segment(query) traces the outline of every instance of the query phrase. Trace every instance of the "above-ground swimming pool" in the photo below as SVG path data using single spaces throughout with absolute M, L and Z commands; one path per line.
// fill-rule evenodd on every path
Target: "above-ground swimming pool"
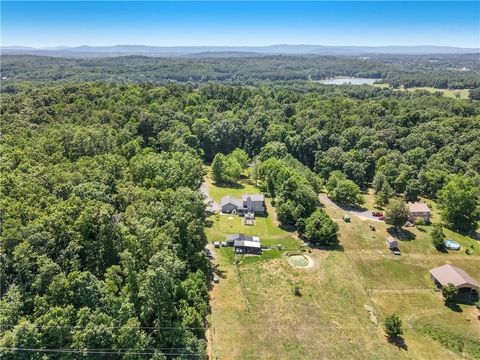
M 452 250 L 460 250 L 461 245 L 452 240 L 449 239 L 444 242 L 446 248 Z

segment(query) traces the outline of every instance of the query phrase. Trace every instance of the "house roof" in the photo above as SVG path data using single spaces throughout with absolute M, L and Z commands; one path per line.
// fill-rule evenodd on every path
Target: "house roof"
M 387 242 L 391 244 L 392 243 L 397 243 L 397 239 L 396 239 L 392 236 L 388 236 L 386 240 L 387 240 Z
M 246 247 L 257 248 L 261 248 L 261 244 L 259 242 L 255 241 L 240 240 L 236 240 L 234 243 L 234 247 Z
M 249 241 L 258 242 L 259 244 L 260 240 L 259 237 L 255 236 L 248 235 L 237 233 L 237 234 L 226 235 L 226 239 L 230 241 Z
M 473 288 L 480 289 L 480 284 L 475 280 L 467 273 L 463 270 L 450 264 L 447 264 L 430 270 L 430 274 L 442 285 L 447 285 L 451 283 L 458 288 L 467 287 Z
M 223 207 L 225 205 L 230 204 L 234 205 L 238 207 L 243 207 L 243 204 L 241 200 L 228 195 L 222 198 L 220 202 L 221 207 Z
M 407 205 L 410 212 L 414 213 L 419 212 L 430 212 L 430 210 L 427 204 L 419 202 L 409 202 Z
M 246 202 L 248 198 L 249 196 L 251 200 L 251 201 L 260 202 L 264 202 L 265 199 L 264 194 L 243 194 L 242 197 L 242 201 Z

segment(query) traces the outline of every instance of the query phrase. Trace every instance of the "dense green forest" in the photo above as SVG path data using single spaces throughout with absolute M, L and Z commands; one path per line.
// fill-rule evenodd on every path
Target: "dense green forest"
M 478 189 L 480 166 L 480 102 L 366 87 L 321 88 L 298 84 L 291 85 L 237 86 L 211 83 L 199 86 L 171 84 L 166 86 L 81 83 L 11 89 L 3 93 L 1 109 L 2 144 L 0 277 L 2 300 L 0 347 L 23 348 L 72 349 L 72 353 L 23 353 L 25 359 L 67 359 L 76 351 L 89 358 L 109 358 L 119 354 L 128 359 L 205 357 L 204 321 L 208 310 L 208 263 L 203 250 L 206 243 L 204 205 L 199 189 L 203 177 L 202 162 L 211 162 L 218 153 L 229 153 L 238 148 L 262 162 L 259 173 L 265 191 L 275 199 L 280 220 L 314 236 L 318 224 L 328 224 L 326 231 L 337 230 L 326 214 L 315 208 L 316 194 L 324 182 L 365 187 L 381 175 L 395 193 L 435 197 L 444 195 L 445 187 L 460 181 L 453 175 L 460 174 Z M 6 350 L 0 354 L 6 359 L 21 357 Z M 49 73 L 38 70 L 40 78 Z M 20 62 L 8 68 L 21 68 Z M 60 66 L 50 74 L 62 72 Z
M 218 81 L 242 85 L 270 81 L 280 81 L 284 82 L 306 80 L 319 80 L 336 76 L 352 76 L 382 79 L 393 87 L 431 86 L 439 88 L 468 89 L 480 87 L 480 72 L 477 53 L 471 55 L 434 55 L 430 56 L 378 55 L 369 57 L 325 56 L 255 56 L 201 57 L 161 58 L 138 56 L 81 59 L 48 57 L 21 55 L 5 55 L 1 57 L 2 65 L 1 76 L 6 79 L 4 86 L 11 87 L 24 81 L 43 82 L 67 82 L 100 81 L 119 83 L 143 83 L 147 82 L 160 85 L 170 81 L 200 83 L 208 81 Z

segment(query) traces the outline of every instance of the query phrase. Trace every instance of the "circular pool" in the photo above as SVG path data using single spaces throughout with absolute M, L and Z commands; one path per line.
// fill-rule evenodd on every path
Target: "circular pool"
M 308 267 L 310 264 L 310 259 L 306 256 L 302 254 L 288 254 L 287 257 L 288 262 L 293 266 L 298 267 Z
M 460 244 L 450 239 L 449 239 L 444 242 L 446 248 L 450 250 L 456 250 L 456 251 L 460 250 Z

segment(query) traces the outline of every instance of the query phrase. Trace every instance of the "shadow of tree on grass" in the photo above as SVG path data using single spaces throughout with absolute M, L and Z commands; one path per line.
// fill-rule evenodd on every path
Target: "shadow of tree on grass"
M 405 340 L 402 336 L 398 336 L 393 338 L 387 337 L 388 342 L 400 349 L 407 351 L 408 351 L 408 347 L 406 343 L 405 344 Z
M 401 241 L 411 241 L 416 239 L 416 235 L 410 231 L 406 229 L 401 228 L 389 227 L 387 230 L 388 233 L 396 238 Z

